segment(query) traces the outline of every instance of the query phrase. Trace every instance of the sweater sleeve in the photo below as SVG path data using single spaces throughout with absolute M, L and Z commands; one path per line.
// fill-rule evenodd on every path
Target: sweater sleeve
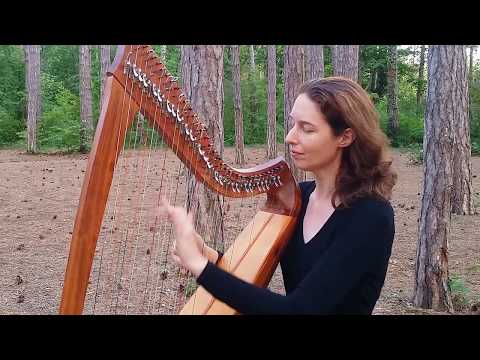
M 288 295 L 282 295 L 246 282 L 209 262 L 196 281 L 215 297 L 243 314 L 328 314 L 333 312 L 337 304 L 343 300 L 349 291 L 353 289 L 367 272 L 382 268 L 388 264 L 393 238 L 393 214 L 383 212 L 377 215 L 364 211 L 352 220 L 350 224 L 341 230 L 328 250 L 317 262 L 312 269 L 295 290 Z

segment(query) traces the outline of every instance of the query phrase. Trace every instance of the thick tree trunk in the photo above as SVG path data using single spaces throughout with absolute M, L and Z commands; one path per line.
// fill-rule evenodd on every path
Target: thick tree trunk
M 110 66 L 110 45 L 100 45 L 100 78 L 101 82 L 100 91 L 100 110 L 103 102 L 104 92 L 104 86 L 107 75 L 107 72 Z
M 306 80 L 322 78 L 324 77 L 324 62 L 323 49 L 323 45 L 306 45 L 305 48 L 306 73 Z
M 452 212 L 461 215 L 473 215 L 475 211 L 473 199 L 471 159 L 470 125 L 469 120 L 468 83 L 467 60 L 466 55 L 465 46 L 460 45 L 454 47 L 454 53 L 451 65 L 451 76 L 455 85 L 455 100 L 454 102 L 456 110 L 455 115 L 454 140 L 453 159 L 453 187 Z
M 182 78 L 185 95 L 190 99 L 193 109 L 207 126 L 209 135 L 218 154 L 222 157 L 223 151 L 223 111 L 224 91 L 223 87 L 224 63 L 223 57 L 224 51 L 223 46 L 213 45 L 204 46 L 200 45 L 187 45 L 181 47 Z M 224 243 L 223 198 L 207 189 L 191 176 L 188 182 L 187 202 L 186 207 L 195 214 L 195 226 L 197 230 L 203 237 L 207 245 L 224 252 Z
M 425 53 L 425 45 L 422 45 L 421 48 L 420 54 L 419 69 L 417 85 L 417 94 L 416 99 L 417 103 L 417 107 L 419 106 L 423 96 L 423 89 L 424 73 Z
M 359 45 L 335 45 L 333 55 L 333 70 L 334 76 L 342 76 L 353 80 L 354 81 L 358 82 L 358 67 Z
M 245 164 L 244 144 L 243 125 L 243 118 L 242 105 L 241 92 L 240 69 L 240 53 L 238 44 L 231 46 L 232 58 L 232 64 L 234 99 L 235 128 L 235 163 L 241 165 Z
M 90 147 L 93 133 L 92 108 L 91 81 L 91 68 L 90 49 L 90 45 L 80 45 L 79 50 L 80 48 L 79 70 L 80 76 L 79 78 L 80 82 L 80 116 L 81 120 L 80 139 L 80 152 L 87 152 Z
M 267 82 L 268 80 L 267 98 L 268 96 L 267 103 L 268 122 L 267 137 L 267 159 L 274 159 L 277 155 L 276 123 L 276 45 L 267 45 L 267 67 L 268 75 Z
M 428 55 L 428 85 L 425 117 L 424 150 L 424 179 L 416 258 L 415 281 L 413 300 L 415 306 L 443 311 L 444 310 L 453 311 L 453 307 L 448 282 L 449 278 L 448 267 L 448 241 L 450 221 L 453 179 L 453 171 L 452 166 L 454 146 L 454 135 L 457 117 L 464 111 L 461 104 L 464 102 L 461 88 L 462 84 L 462 76 L 458 69 L 457 52 L 461 50 L 456 46 L 431 46 Z
M 304 81 L 304 50 L 302 46 L 290 45 L 286 45 L 284 51 L 284 121 L 285 137 L 291 129 L 291 123 L 289 116 L 295 100 L 298 95 L 298 91 Z M 295 167 L 295 166 L 291 157 L 288 144 L 285 142 L 285 160 L 289 165 L 295 177 L 298 182 L 305 180 L 306 176 L 305 172 Z
M 390 45 L 388 49 L 388 66 L 387 75 L 388 97 L 388 128 L 389 136 L 394 138 L 398 134 L 399 128 L 398 98 L 398 94 L 397 89 L 398 89 L 397 80 L 397 45 Z
M 40 64 L 40 59 L 41 45 L 27 45 L 24 47 L 25 51 L 26 71 L 27 103 L 27 152 L 36 153 L 37 151 L 37 126 L 41 111 L 40 76 L 41 67 Z

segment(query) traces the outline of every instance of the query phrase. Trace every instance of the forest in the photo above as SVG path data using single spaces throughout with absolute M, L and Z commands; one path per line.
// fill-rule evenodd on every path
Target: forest
M 54 150 L 71 152 L 80 150 L 80 113 L 79 46 L 67 46 L 45 45 L 41 51 L 40 109 L 38 119 L 38 151 L 45 152 Z M 398 48 L 397 63 L 399 130 L 395 135 L 389 134 L 392 146 L 407 148 L 417 157 L 421 159 L 426 83 L 426 46 L 402 46 Z M 3 80 L 0 87 L 0 146 L 4 148 L 26 148 L 27 138 L 27 97 L 25 75 L 25 57 L 23 47 L 14 45 L 0 46 L 0 74 Z M 242 108 L 244 123 L 244 145 L 265 144 L 267 137 L 267 52 L 265 46 L 240 46 L 241 88 Z M 381 116 L 383 130 L 388 131 L 388 77 L 389 55 L 387 45 L 362 45 L 359 50 L 358 69 L 359 81 L 372 97 Z M 226 146 L 233 146 L 235 140 L 233 78 L 232 73 L 232 60 L 230 48 L 225 46 L 224 67 L 224 141 Z M 473 155 L 480 153 L 480 84 L 478 80 L 478 64 L 471 60 L 469 70 L 471 146 Z M 276 95 L 277 142 L 283 142 L 284 133 L 283 74 L 283 56 L 284 46 L 276 46 L 277 73 Z M 91 46 L 91 98 L 92 118 L 95 125 L 100 109 L 100 51 L 98 46 Z M 167 45 L 162 48 L 165 53 L 167 67 L 172 74 L 181 78 L 180 65 L 180 46 Z M 324 46 L 324 76 L 332 76 L 333 70 L 331 48 Z M 115 52 L 115 47 L 110 46 L 111 61 Z M 160 53 L 162 46 L 156 44 L 155 49 Z M 476 50 L 472 46 L 469 56 Z

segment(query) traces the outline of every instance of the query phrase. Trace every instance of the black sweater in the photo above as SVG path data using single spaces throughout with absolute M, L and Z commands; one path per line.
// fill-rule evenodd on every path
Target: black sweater
M 248 283 L 228 273 L 209 262 L 196 281 L 215 297 L 243 314 L 371 314 L 383 286 L 390 256 L 394 234 L 394 214 L 390 203 L 373 197 L 365 197 L 357 200 L 348 208 L 336 209 L 318 233 L 305 245 L 303 235 L 303 221 L 310 195 L 316 186 L 314 181 L 299 183 L 302 194 L 302 206 L 296 229 L 283 254 L 280 262 L 286 295 L 278 294 L 271 291 Z

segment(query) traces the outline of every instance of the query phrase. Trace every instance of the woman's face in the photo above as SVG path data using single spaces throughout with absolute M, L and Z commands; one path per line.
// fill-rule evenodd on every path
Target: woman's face
M 286 137 L 286 141 L 290 147 L 290 154 L 296 166 L 301 169 L 307 171 L 314 171 L 326 168 L 336 161 L 340 161 L 342 149 L 345 140 L 343 136 L 335 137 L 331 128 L 323 115 L 320 111 L 317 104 L 310 99 L 306 94 L 300 94 L 297 98 L 292 108 L 290 115 L 290 119 L 292 127 Z

